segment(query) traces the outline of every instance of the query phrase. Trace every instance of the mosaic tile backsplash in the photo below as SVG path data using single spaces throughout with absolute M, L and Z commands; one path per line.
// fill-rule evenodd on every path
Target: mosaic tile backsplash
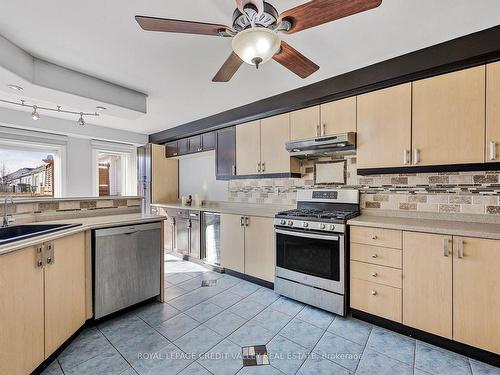
M 362 176 L 358 176 L 356 172 L 356 156 L 346 156 L 346 184 L 334 187 L 355 188 L 361 190 L 361 208 L 366 209 L 375 209 L 460 214 L 477 214 L 500 215 L 500 171 L 472 172 L 424 173 Z M 303 161 L 301 167 L 302 178 L 232 180 L 229 184 L 229 202 L 268 204 L 296 204 L 296 193 L 298 189 L 321 188 L 331 188 L 333 185 L 314 185 L 314 161 Z M 323 158 L 319 161 L 338 160 L 331 158 Z

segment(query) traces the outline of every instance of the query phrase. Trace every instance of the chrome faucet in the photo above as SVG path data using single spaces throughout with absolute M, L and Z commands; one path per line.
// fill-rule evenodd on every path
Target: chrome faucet
M 8 214 L 8 205 L 9 201 L 13 206 L 14 204 L 14 202 L 12 197 L 9 196 L 4 199 L 4 214 L 2 227 L 8 227 L 10 223 L 14 222 L 15 221 L 14 217 L 10 214 Z

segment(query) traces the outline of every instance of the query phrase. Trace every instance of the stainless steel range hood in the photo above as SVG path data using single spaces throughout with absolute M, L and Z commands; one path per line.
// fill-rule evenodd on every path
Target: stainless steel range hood
M 356 133 L 350 132 L 346 133 L 313 138 L 297 140 L 286 143 L 286 148 L 290 155 L 299 158 L 310 158 L 340 154 L 351 154 L 355 152 L 356 144 Z

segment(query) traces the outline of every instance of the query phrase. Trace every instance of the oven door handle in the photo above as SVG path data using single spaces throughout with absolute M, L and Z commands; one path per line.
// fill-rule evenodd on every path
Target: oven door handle
M 324 235 L 308 233 L 300 232 L 289 231 L 277 229 L 275 229 L 275 233 L 277 234 L 281 234 L 305 238 L 318 239 L 332 241 L 339 241 L 339 236 Z

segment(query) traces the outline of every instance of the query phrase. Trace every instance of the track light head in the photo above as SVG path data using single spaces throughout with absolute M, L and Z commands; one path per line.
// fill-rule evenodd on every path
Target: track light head
M 37 111 L 37 107 L 35 104 L 33 107 L 33 111 L 31 115 L 32 119 L 36 121 L 37 120 L 41 117 L 40 116 L 38 112 Z
M 83 113 L 80 113 L 80 117 L 78 121 L 78 125 L 83 126 L 85 126 L 85 122 L 83 117 Z

